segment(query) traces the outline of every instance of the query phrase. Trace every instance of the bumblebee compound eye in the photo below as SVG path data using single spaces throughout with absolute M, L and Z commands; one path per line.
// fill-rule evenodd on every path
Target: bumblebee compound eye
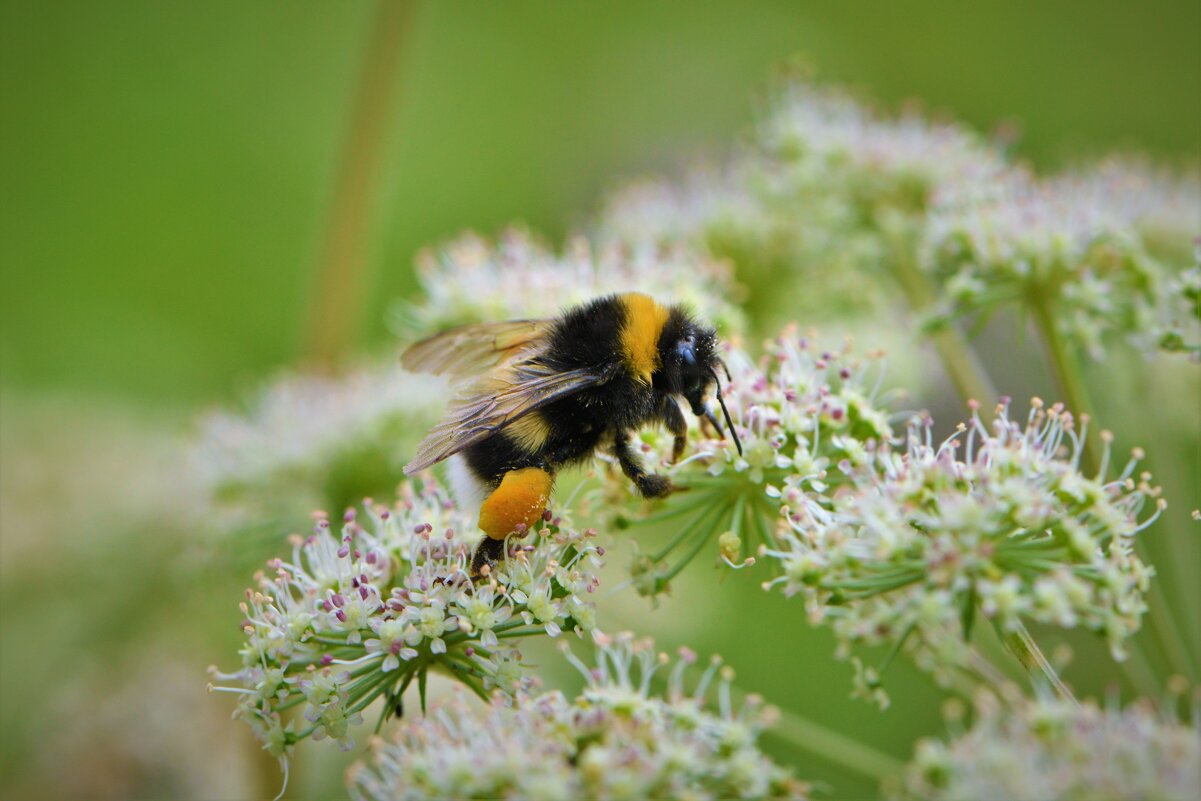
M 697 363 L 696 354 L 696 341 L 694 335 L 691 334 L 679 340 L 676 345 L 676 353 L 685 368 L 695 368 Z

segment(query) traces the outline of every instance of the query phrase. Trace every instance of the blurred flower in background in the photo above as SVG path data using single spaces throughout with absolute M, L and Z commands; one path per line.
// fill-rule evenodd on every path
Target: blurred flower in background
M 420 430 L 437 419 L 447 394 L 445 381 L 402 371 L 398 361 L 361 367 L 336 375 L 310 374 L 283 374 L 267 385 L 240 410 L 214 410 L 200 419 L 188 460 L 202 496 L 216 513 L 226 513 L 226 525 L 247 524 L 268 515 L 272 520 L 318 508 L 337 510 L 357 503 L 367 495 L 392 492 L 412 447 L 420 439 Z
M 434 250 L 424 251 L 417 259 L 417 273 L 423 292 L 421 300 L 401 302 L 395 316 L 401 334 L 423 336 L 457 325 L 475 322 L 551 317 L 593 298 L 620 292 L 637 291 L 683 304 L 727 334 L 741 331 L 745 325 L 737 303 L 739 292 L 729 265 L 704 254 L 649 242 L 623 246 L 595 246 L 583 237 L 571 237 L 560 254 L 522 229 L 509 229 L 494 243 L 470 233 Z
M 1035 801 L 1072 798 L 1119 799 L 1152 798 L 1180 801 L 1194 798 L 1201 783 L 1201 732 L 1145 699 L 1122 708 L 1112 705 L 1101 707 L 1090 701 L 1080 705 L 1049 699 L 1000 701 L 996 696 L 982 695 L 977 698 L 977 722 L 948 742 L 921 740 L 896 797 L 918 799 L 985 799 Z

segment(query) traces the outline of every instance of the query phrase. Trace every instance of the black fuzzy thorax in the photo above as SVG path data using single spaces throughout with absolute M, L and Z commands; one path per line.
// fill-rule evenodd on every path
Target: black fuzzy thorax
M 480 479 L 493 486 L 498 484 L 506 472 L 525 467 L 538 467 L 554 473 L 562 467 L 589 458 L 598 448 L 610 442 L 616 432 L 639 428 L 655 418 L 660 399 L 659 370 L 652 378 L 652 384 L 648 385 L 637 379 L 626 365 L 622 350 L 621 333 L 626 321 L 627 307 L 619 296 L 606 296 L 566 312 L 549 333 L 549 346 L 538 360 L 557 372 L 583 368 L 594 369 L 608 376 L 603 382 L 545 406 L 536 412 L 545 420 L 550 433 L 542 447 L 532 453 L 503 430 L 465 450 L 466 463 Z M 682 312 L 672 309 L 665 329 L 679 319 L 686 319 Z

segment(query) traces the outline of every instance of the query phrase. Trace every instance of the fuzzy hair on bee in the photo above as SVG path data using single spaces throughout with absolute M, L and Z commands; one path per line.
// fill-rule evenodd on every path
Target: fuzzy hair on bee
M 526 532 L 543 515 L 558 471 L 607 448 L 644 498 L 664 497 L 675 489 L 669 479 L 644 468 L 633 445 L 636 432 L 646 425 L 663 424 L 674 437 L 672 461 L 679 459 L 685 449 L 687 425 L 679 400 L 723 435 L 722 426 L 706 401 L 712 387 L 738 451 L 742 448 L 721 396 L 717 367 L 722 367 L 715 330 L 694 318 L 680 305 L 663 305 L 641 292 L 604 296 L 571 309 L 556 318 L 474 324 L 451 329 L 412 345 L 402 356 L 402 365 L 410 371 L 440 374 L 465 383 L 443 420 L 428 433 L 404 471 L 410 475 L 452 457 L 451 477 L 460 495 L 479 499 L 479 525 L 485 535 L 472 558 L 474 575 L 503 557 L 506 539 Z

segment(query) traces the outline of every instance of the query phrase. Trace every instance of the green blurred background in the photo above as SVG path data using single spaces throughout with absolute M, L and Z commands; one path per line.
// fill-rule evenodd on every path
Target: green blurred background
M 305 362 L 312 325 L 327 325 L 315 281 L 345 138 L 378 8 L 365 2 L 16 3 L 0 5 L 0 160 L 3 185 L 0 402 L 1 488 L 0 791 L 13 797 L 242 798 L 275 791 L 241 726 L 224 720 L 232 704 L 203 694 L 206 664 L 234 660 L 238 595 L 250 575 L 221 565 L 188 537 L 200 513 L 177 497 L 169 438 L 185 433 L 198 410 L 237 398 L 279 367 Z M 394 90 L 384 90 L 375 121 L 384 139 L 374 195 L 363 213 L 366 278 L 349 323 L 356 349 L 384 353 L 396 347 L 385 325 L 389 304 L 412 293 L 414 252 L 468 227 L 487 232 L 518 220 L 556 238 L 586 218 L 621 178 L 673 170 L 700 154 L 721 154 L 754 122 L 772 69 L 799 55 L 821 78 L 854 85 L 889 106 L 912 98 L 985 131 L 1017 125 L 1016 152 L 1047 169 L 1115 150 L 1140 150 L 1172 163 L 1201 157 L 1201 5 L 1194 1 L 1134 4 L 1107 0 L 1090 4 L 999 3 L 593 2 L 424 3 L 406 6 Z M 889 714 L 848 700 L 849 667 L 831 662 L 825 634 L 795 633 L 794 610 L 748 583 L 727 581 L 715 595 L 702 579 L 649 618 L 661 640 L 734 655 L 742 686 L 904 759 L 916 734 L 940 730 L 936 697 L 917 674 L 898 667 Z M 837 798 L 872 794 L 873 784 L 782 744 L 768 744 L 804 776 L 822 779 Z M 340 782 L 339 763 L 315 749 L 293 785 L 292 798 L 327 797 Z M 632 626 L 645 612 L 634 598 L 610 618 Z M 196 551 L 190 571 L 178 557 Z

